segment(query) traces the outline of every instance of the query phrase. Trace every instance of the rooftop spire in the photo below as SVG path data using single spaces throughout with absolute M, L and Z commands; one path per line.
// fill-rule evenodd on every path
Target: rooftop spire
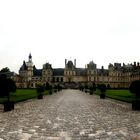
M 32 57 L 30 52 L 29 56 L 30 60 Z
M 29 57 L 29 61 L 32 62 L 32 56 L 30 52 Z

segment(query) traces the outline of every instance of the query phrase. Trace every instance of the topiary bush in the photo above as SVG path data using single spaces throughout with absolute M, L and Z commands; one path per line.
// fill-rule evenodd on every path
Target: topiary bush
M 93 82 L 91 87 L 90 85 L 90 95 L 94 95 L 93 94 L 96 90 L 96 84 L 94 83 Z
M 140 110 L 140 80 L 135 80 L 137 81 L 134 81 L 130 84 L 129 91 L 134 94 L 135 94 L 135 100 L 132 101 L 132 109 L 135 110 Z
M 0 78 L 0 96 L 6 96 L 7 97 L 7 101 L 6 101 L 3 103 L 4 107 L 4 111 L 10 111 L 14 109 L 14 102 L 12 101 L 10 101 L 10 93 L 15 92 L 16 92 L 16 86 L 15 82 L 11 79 L 6 77 L 6 75 L 1 75 Z
M 43 99 L 43 92 L 45 91 L 44 86 L 40 85 L 39 85 L 36 90 L 37 90 L 37 95 L 38 93 L 37 98 L 39 99 Z
M 100 84 L 99 86 L 98 84 L 98 89 L 99 89 L 101 93 L 100 92 L 100 97 L 101 99 L 105 99 L 106 86 L 105 84 Z

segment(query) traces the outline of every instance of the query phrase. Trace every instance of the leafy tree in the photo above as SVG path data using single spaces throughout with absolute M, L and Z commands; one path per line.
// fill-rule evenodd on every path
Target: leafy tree
M 12 79 L 8 78 L 7 79 L 5 75 L 1 75 L 3 76 L 0 76 L 0 96 L 7 96 L 8 98 L 8 103 L 10 100 L 10 93 L 12 92 L 16 92 L 16 87 L 15 83 Z
M 2 73 L 6 72 L 10 72 L 10 69 L 7 67 L 3 68 L 2 68 L 0 72 Z
M 130 92 L 135 94 L 137 99 L 140 98 L 140 80 L 135 80 L 137 81 L 134 81 L 131 83 L 129 88 Z

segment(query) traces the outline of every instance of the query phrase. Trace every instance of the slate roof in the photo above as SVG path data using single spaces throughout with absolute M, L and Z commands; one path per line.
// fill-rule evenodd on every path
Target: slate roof
M 86 70 L 83 68 L 76 68 L 76 75 L 79 76 L 85 76 L 86 74 Z
M 42 76 L 42 69 L 34 69 L 33 72 L 33 76 Z
M 62 68 L 54 68 L 53 71 L 53 76 L 64 76 L 64 69 Z
M 21 72 L 23 70 L 27 70 L 27 66 L 24 60 L 23 63 L 23 64 L 20 68 Z
M 97 69 L 97 75 L 102 76 L 100 75 L 107 76 L 108 76 L 109 72 L 109 70 L 105 69 Z
M 67 67 L 67 68 L 71 69 L 74 68 L 74 65 L 72 61 L 68 61 L 67 65 L 66 63 Z
M 14 72 L 0 72 L 0 76 L 3 75 L 5 75 L 9 78 L 17 74 Z

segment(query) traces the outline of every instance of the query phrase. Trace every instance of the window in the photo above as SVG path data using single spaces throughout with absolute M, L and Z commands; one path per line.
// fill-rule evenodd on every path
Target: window
M 48 81 L 50 81 L 50 77 L 48 77 Z
M 61 77 L 61 82 L 63 82 L 63 77 Z
M 73 75 L 75 75 L 75 71 L 73 71 Z
M 57 82 L 59 82 L 59 77 L 57 77 Z
M 55 82 L 55 78 L 53 76 L 53 82 Z
M 50 71 L 48 71 L 48 75 L 50 75 Z
M 89 71 L 89 76 L 91 73 L 91 71 Z
M 91 77 L 89 77 L 89 81 L 91 81 Z

